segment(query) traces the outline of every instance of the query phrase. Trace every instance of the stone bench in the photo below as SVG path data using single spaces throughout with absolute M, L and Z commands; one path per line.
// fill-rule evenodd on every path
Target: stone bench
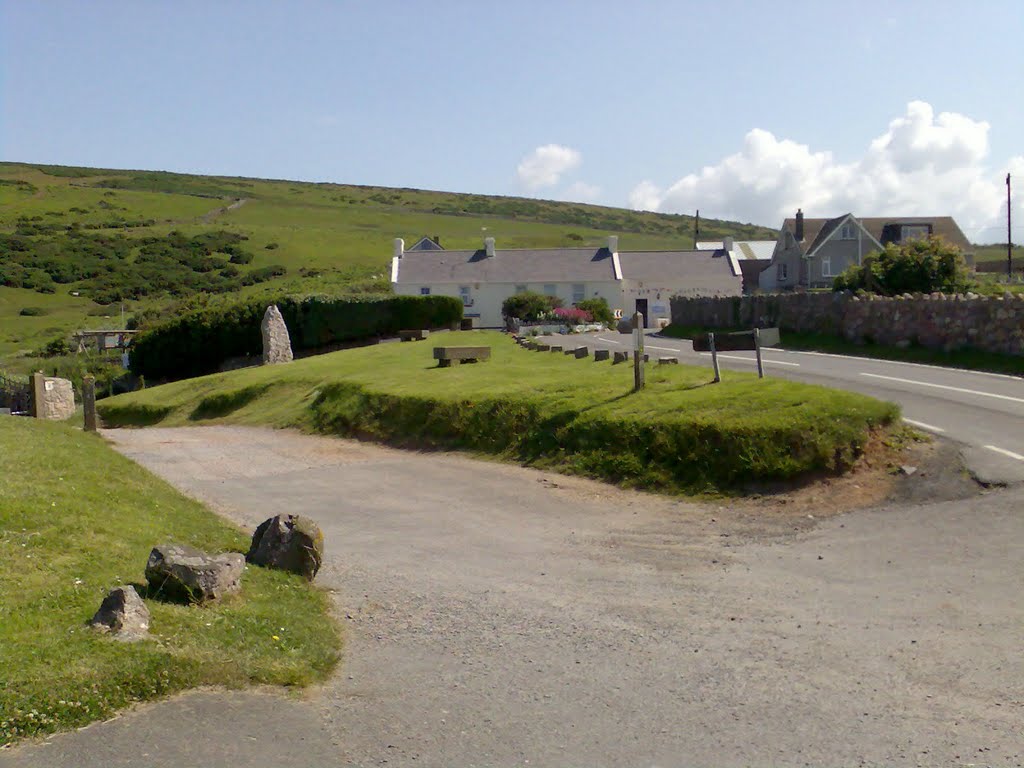
M 399 336 L 402 342 L 412 341 L 425 340 L 429 334 L 429 330 L 399 330 Z
M 439 367 L 448 367 L 462 363 L 473 363 L 489 359 L 491 354 L 491 348 L 487 346 L 464 346 L 460 347 L 434 347 L 433 356 L 438 362 Z
M 596 349 L 594 352 L 594 361 L 602 361 L 610 359 L 610 351 L 606 349 Z

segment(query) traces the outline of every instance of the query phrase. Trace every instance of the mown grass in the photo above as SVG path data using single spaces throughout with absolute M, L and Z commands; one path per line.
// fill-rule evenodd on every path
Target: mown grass
M 144 592 L 144 567 L 151 547 L 162 542 L 188 543 L 208 551 L 246 551 L 249 537 L 108 447 L 101 439 L 63 425 L 6 416 L 0 419 L 0 670 L 0 745 L 105 718 L 129 704 L 199 685 L 243 686 L 254 682 L 300 687 L 325 677 L 337 663 L 340 644 L 326 594 L 290 574 L 247 566 L 241 594 L 210 606 L 198 607 L 146 600 L 151 614 L 151 640 L 120 644 L 85 627 L 111 586 L 136 583 Z
M 1024 375 L 1024 361 L 1019 357 L 969 349 L 946 351 L 928 349 L 915 344 L 904 348 L 875 344 L 855 344 L 840 337 L 822 333 L 797 332 L 783 331 L 781 335 L 781 347 L 785 349 L 822 352 L 886 360 L 910 362 L 947 367 L 1019 375 Z M 710 330 L 702 327 L 673 324 L 662 330 L 663 335 L 674 338 L 690 339 L 695 335 Z M 746 329 L 734 328 L 720 328 L 715 330 L 725 332 Z
M 632 393 L 632 367 L 525 350 L 500 333 L 476 331 L 433 335 L 429 343 L 387 344 L 308 358 L 285 365 L 253 368 L 178 382 L 102 401 L 100 415 L 110 425 L 224 423 L 297 427 L 314 432 L 364 437 L 400 445 L 460 448 L 559 471 L 580 474 L 629 486 L 675 493 L 729 493 L 763 481 L 796 479 L 817 473 L 843 471 L 860 454 L 872 430 L 895 422 L 898 407 L 856 394 L 744 374 L 731 375 L 726 383 L 712 386 L 708 369 L 684 366 L 649 366 L 646 390 Z M 489 344 L 494 352 L 489 362 L 440 369 L 431 356 L 434 344 Z

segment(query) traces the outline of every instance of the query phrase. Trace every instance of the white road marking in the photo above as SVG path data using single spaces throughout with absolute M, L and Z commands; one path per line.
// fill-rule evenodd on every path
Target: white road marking
M 1024 455 L 1019 454 L 993 445 L 986 445 L 985 448 L 1020 461 L 1024 461 Z
M 719 353 L 718 356 L 721 359 L 733 360 L 756 364 L 756 358 L 752 358 L 728 355 Z M 794 363 L 763 358 L 763 364 L 780 365 L 794 367 L 800 367 L 800 363 Z M 705 357 L 710 357 L 711 353 L 699 353 Z
M 663 347 L 651 345 L 645 345 L 645 348 L 650 349 L 664 351 L 676 352 L 680 352 L 681 350 L 674 348 Z
M 974 395 L 987 397 L 1019 403 L 1024 403 L 1024 398 L 1015 397 L 996 393 L 985 392 L 964 388 L 906 379 L 876 374 L 861 372 L 861 376 L 920 386 L 940 389 Z
M 991 377 L 1019 381 L 1024 377 L 1017 375 L 981 371 L 965 368 L 958 368 L 905 361 L 866 357 L 854 355 L 845 355 L 813 351 L 772 348 L 777 351 L 793 355 L 805 355 L 852 360 L 888 365 L 887 364 L 938 370 L 953 373 Z
M 906 418 L 903 418 L 903 421 L 913 426 L 929 431 L 937 433 L 944 433 L 946 430 L 942 428 L 922 422 Z
M 624 342 L 616 341 L 611 339 L 607 339 L 602 337 L 598 337 L 597 340 L 599 341 L 620 345 Z

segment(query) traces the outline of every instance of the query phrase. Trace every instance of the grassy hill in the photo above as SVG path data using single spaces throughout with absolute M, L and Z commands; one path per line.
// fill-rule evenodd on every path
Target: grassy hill
M 623 249 L 686 247 L 692 243 L 693 221 L 689 216 L 647 213 L 584 204 L 404 189 L 9 163 L 0 163 L 0 364 L 26 369 L 36 365 L 23 357 L 56 336 L 75 330 L 119 326 L 122 303 L 129 315 L 203 293 L 248 294 L 263 291 L 331 292 L 352 286 L 385 289 L 393 237 L 404 237 L 409 245 L 422 235 L 439 236 L 446 247 L 474 247 L 486 236 L 496 237 L 500 248 L 600 244 L 609 233 L 620 234 Z M 772 238 L 770 229 L 747 224 L 702 219 L 701 237 Z

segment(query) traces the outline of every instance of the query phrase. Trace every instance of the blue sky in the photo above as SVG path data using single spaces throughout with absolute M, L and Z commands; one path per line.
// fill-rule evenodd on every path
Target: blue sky
M 954 212 L 979 234 L 997 221 L 1006 171 L 1017 172 L 1024 192 L 1024 10 L 1018 2 L 577 2 L 305 2 L 37 2 L 0 0 L 0 159 L 66 164 L 153 169 L 589 200 L 605 204 L 702 213 L 771 225 L 798 204 L 810 215 L 833 215 L 850 208 L 862 214 Z

